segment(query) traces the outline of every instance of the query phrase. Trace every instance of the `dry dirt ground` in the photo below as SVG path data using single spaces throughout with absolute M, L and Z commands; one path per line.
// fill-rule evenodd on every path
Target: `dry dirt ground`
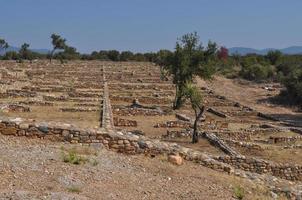
M 20 138 L 5 136 L 0 136 L 0 199 L 94 199 L 218 199 L 233 199 L 234 192 L 234 188 L 240 185 L 245 189 L 245 195 L 246 199 L 270 199 L 266 189 L 255 185 L 251 182 L 211 170 L 194 163 L 188 162 L 181 166 L 176 166 L 169 163 L 165 157 L 150 158 L 142 155 L 138 156 L 127 156 L 108 151 L 97 147 L 85 147 L 62 143 L 57 143 L 44 140 Z M 63 162 L 63 155 L 70 151 L 71 148 L 76 154 L 85 159 L 85 163 L 78 165 Z
M 214 80 L 205 82 L 205 81 L 198 79 L 198 86 L 206 86 L 215 91 L 215 93 L 222 95 L 232 100 L 237 101 L 258 111 L 269 114 L 274 117 L 280 119 L 281 121 L 288 122 L 292 123 L 296 125 L 302 126 L 302 113 L 294 112 L 295 108 L 291 107 L 287 107 L 280 105 L 271 103 L 268 98 L 275 96 L 279 94 L 281 87 L 277 84 L 273 84 L 276 86 L 275 91 L 271 91 L 264 89 L 268 84 L 259 84 L 248 81 L 235 79 L 228 79 L 224 77 L 220 76 L 215 76 Z

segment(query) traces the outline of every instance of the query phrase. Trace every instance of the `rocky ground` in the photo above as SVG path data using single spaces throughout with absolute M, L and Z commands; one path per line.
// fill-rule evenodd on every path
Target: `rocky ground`
M 152 158 L 141 155 L 137 156 L 128 156 L 108 151 L 99 147 L 86 147 L 37 139 L 31 139 L 2 136 L 0 134 L 0 199 L 235 199 L 234 189 L 240 187 L 244 188 L 244 194 L 246 199 L 270 199 L 270 195 L 264 187 L 254 184 L 246 179 L 231 176 L 205 168 L 195 163 L 187 162 L 180 166 L 174 165 L 168 162 L 166 157 L 162 156 Z M 79 165 L 72 164 L 63 161 L 64 156 L 73 151 L 81 160 Z
M 294 124 L 301 127 L 302 121 L 302 116 L 301 112 L 296 112 L 297 108 L 293 106 L 286 106 L 278 104 L 274 104 L 269 98 L 275 97 L 279 94 L 282 88 L 279 84 L 274 84 L 256 83 L 244 80 L 238 79 L 228 79 L 224 77 L 220 76 L 216 76 L 213 80 L 205 82 L 205 81 L 198 79 L 198 86 L 205 86 L 215 91 L 216 94 L 222 95 L 228 98 L 241 103 L 259 111 L 264 113 L 269 114 L 273 117 L 285 122 Z

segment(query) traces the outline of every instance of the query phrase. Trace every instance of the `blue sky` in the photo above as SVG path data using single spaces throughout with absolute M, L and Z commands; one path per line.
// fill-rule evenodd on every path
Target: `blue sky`
M 220 44 L 228 47 L 241 46 L 257 48 L 264 48 L 268 47 L 281 48 L 293 45 L 302 45 L 302 28 L 301 24 L 302 16 L 302 0 L 296 0 L 106 0 L 0 0 L 1 9 L 0 16 L 0 37 L 4 38 L 13 46 L 19 46 L 24 42 L 30 43 L 32 48 L 51 48 L 50 37 L 51 33 L 57 33 L 65 37 L 70 45 L 75 46 L 80 52 L 88 52 L 103 49 L 112 49 L 138 51 L 156 51 L 160 49 L 174 49 L 176 38 L 188 32 L 197 31 L 202 41 L 206 42 L 210 39 Z

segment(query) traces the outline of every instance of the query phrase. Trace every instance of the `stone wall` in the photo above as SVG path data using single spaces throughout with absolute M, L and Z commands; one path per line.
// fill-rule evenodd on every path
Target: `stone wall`
M 241 156 L 239 152 L 237 152 L 226 144 L 225 142 L 218 137 L 213 133 L 209 133 L 206 132 L 202 133 L 202 136 L 207 139 L 210 143 L 217 147 L 227 154 L 233 156 Z
M 114 128 L 114 124 L 112 110 L 110 102 L 109 94 L 108 83 L 106 82 L 104 82 L 104 92 L 103 99 L 102 104 L 103 102 L 102 115 L 102 127 L 106 129 L 111 130 Z M 105 76 L 104 79 L 105 81 Z
M 251 149 L 260 150 L 264 149 L 263 147 L 255 143 L 247 142 L 233 140 L 229 139 L 230 140 L 224 140 L 225 142 L 231 146 L 239 147 L 244 148 Z
M 186 129 L 184 130 L 167 130 L 167 133 L 163 135 L 162 136 L 163 139 L 167 139 L 180 138 L 188 138 L 192 137 L 192 129 Z
M 113 114 L 121 116 L 158 116 L 166 114 L 163 111 L 154 109 L 135 108 L 114 108 L 113 110 Z
M 279 164 L 272 162 L 260 159 L 254 158 L 249 158 L 242 156 L 238 157 L 226 156 L 220 156 L 215 158 L 213 158 L 224 163 L 229 164 L 234 167 L 241 170 L 253 172 L 261 174 L 265 173 L 269 173 L 273 175 L 274 176 L 293 181 L 302 181 L 302 166 L 296 165 L 283 164 Z
M 113 118 L 114 124 L 114 126 L 123 127 L 137 127 L 137 121 L 133 120 L 124 119 L 116 117 Z
M 151 104 L 155 105 L 162 104 L 170 104 L 171 102 L 171 100 L 166 98 L 150 97 L 136 97 L 139 101 L 140 103 L 147 104 Z M 110 96 L 110 97 L 112 101 L 122 101 L 130 103 L 132 103 L 134 99 L 134 97 L 130 96 L 112 96 L 114 95 Z
M 0 107 L 0 110 L 3 110 L 9 112 L 29 112 L 31 111 L 29 107 L 25 106 L 18 105 L 14 104 L 9 104 L 11 105 L 7 105 Z
M 86 108 L 77 107 L 73 108 L 60 108 L 60 111 L 65 112 L 97 112 L 100 110 L 97 108 Z
M 155 124 L 154 127 L 155 128 L 189 128 L 191 127 L 191 123 L 190 122 L 180 121 L 167 121 L 167 122 Z
M 283 137 L 279 136 L 281 137 L 275 136 L 270 136 L 269 139 L 269 143 L 273 144 L 282 143 L 290 143 L 302 140 L 302 136 L 285 137 Z

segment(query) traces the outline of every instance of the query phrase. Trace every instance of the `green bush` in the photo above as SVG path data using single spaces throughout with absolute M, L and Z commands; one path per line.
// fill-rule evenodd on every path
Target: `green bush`
M 274 77 L 275 72 L 272 66 L 268 65 L 254 64 L 249 66 L 243 67 L 242 68 L 240 72 L 240 75 L 244 78 L 250 80 L 254 80 L 258 81 L 263 80 L 270 79 Z
M 67 163 L 70 163 L 75 165 L 79 165 L 79 164 L 87 162 L 85 161 L 87 160 L 78 155 L 77 154 L 74 150 L 70 150 L 67 154 L 63 153 L 63 161 Z
M 282 77 L 282 82 L 285 86 L 287 89 L 287 93 L 295 100 L 299 103 L 302 104 L 302 67 L 295 69 L 285 76 Z
M 245 192 L 244 188 L 240 187 L 241 186 L 236 186 L 234 189 L 234 194 L 235 198 L 240 199 L 238 200 L 242 200 L 244 198 Z

